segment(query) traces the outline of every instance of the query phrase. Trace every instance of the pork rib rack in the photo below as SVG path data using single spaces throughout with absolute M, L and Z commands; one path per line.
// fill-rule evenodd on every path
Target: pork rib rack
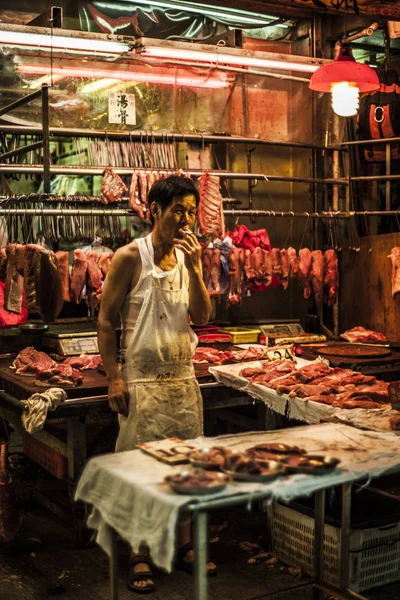
M 225 225 L 223 211 L 223 201 L 220 190 L 220 177 L 207 173 L 203 173 L 200 178 L 200 201 L 198 209 L 198 219 L 200 230 L 203 235 L 209 235 L 222 238 L 225 236 Z

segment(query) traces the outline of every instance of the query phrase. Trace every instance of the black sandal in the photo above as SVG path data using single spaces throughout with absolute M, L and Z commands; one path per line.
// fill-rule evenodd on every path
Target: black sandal
M 138 555 L 130 560 L 129 570 L 127 578 L 127 587 L 132 591 L 136 593 L 142 594 L 146 594 L 150 593 L 154 591 L 156 586 L 154 582 L 143 587 L 135 585 L 135 582 L 153 580 L 153 574 L 150 568 L 151 562 L 150 558 L 145 555 Z M 142 563 L 146 564 L 149 566 L 148 570 L 141 572 L 135 572 L 135 566 Z
M 179 569 L 184 570 L 193 576 L 194 570 L 194 560 L 189 562 L 184 560 L 188 552 L 193 549 L 193 543 L 188 541 L 185 545 L 178 549 L 177 556 L 175 562 L 175 567 Z M 212 561 L 207 561 L 207 577 L 214 577 L 217 573 L 217 569 L 214 564 L 214 568 L 209 568 L 210 565 L 213 564 Z

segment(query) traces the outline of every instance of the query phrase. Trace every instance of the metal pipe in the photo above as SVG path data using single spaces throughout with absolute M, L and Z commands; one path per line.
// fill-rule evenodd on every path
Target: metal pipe
M 367 176 L 360 176 L 350 177 L 350 181 L 375 181 L 396 180 L 400 179 L 400 174 L 393 174 L 389 175 L 385 175 Z
M 365 145 L 387 143 L 391 144 L 394 143 L 399 143 L 400 141 L 400 137 L 393 137 L 389 138 L 370 139 L 366 140 L 356 140 L 339 142 L 341 146 L 348 146 Z M 332 145 L 330 148 L 332 149 Z
M 324 543 L 325 521 L 325 505 L 326 489 L 316 491 L 315 496 L 314 523 L 314 580 L 317 585 L 323 581 L 324 557 Z M 319 591 L 315 587 L 313 590 L 313 600 L 318 600 L 320 597 Z
M 26 104 L 40 96 L 41 96 L 41 89 L 19 99 L 10 104 L 7 105 L 1 109 L 0 110 L 0 116 L 1 116 L 8 113 L 22 105 Z
M 123 139 L 128 141 L 146 139 L 146 135 L 151 140 L 165 141 L 166 137 L 170 140 L 183 142 L 216 143 L 222 142 L 227 143 L 239 143 L 304 148 L 326 150 L 342 150 L 340 146 L 326 146 L 322 145 L 298 142 L 293 142 L 275 141 L 249 137 L 242 137 L 223 135 L 204 135 L 200 134 L 168 133 L 164 133 L 153 131 L 132 131 L 89 129 L 77 129 L 50 127 L 49 132 L 50 136 L 67 137 L 82 137 L 104 139 Z M 2 125 L 1 130 L 5 133 L 17 133 L 37 135 L 42 135 L 42 127 L 31 127 L 16 125 Z
M 350 567 L 349 563 L 350 557 L 350 544 L 351 522 L 351 498 L 352 482 L 342 484 L 342 508 L 341 525 L 340 548 L 340 559 L 339 582 L 339 588 L 342 592 L 347 589 L 349 585 Z
M 337 180 L 333 179 L 308 178 L 304 177 L 292 177 L 269 175 L 253 173 L 236 173 L 221 171 L 207 171 L 210 175 L 214 175 L 218 176 L 222 179 L 235 179 L 250 180 L 255 179 L 267 181 L 278 181 L 298 183 L 313 183 L 325 185 L 329 185 L 335 183 L 343 185 L 348 185 L 348 181 L 343 178 Z M 103 175 L 106 167 L 82 166 L 56 166 L 50 165 L 50 175 L 69 175 L 74 176 Z M 18 165 L 0 164 L 0 172 L 7 173 L 39 174 L 43 172 L 43 167 L 39 165 Z M 155 170 L 159 173 L 170 174 L 176 173 L 176 169 L 154 169 L 123 167 L 113 167 L 113 171 L 120 175 L 131 175 L 133 171 L 141 170 L 150 171 Z M 200 177 L 205 171 L 188 170 L 183 171 L 189 176 Z
M 22 215 L 37 216 L 41 215 L 46 216 L 62 216 L 66 217 L 71 216 L 128 216 L 134 217 L 138 214 L 132 211 L 121 209 L 75 209 L 77 208 L 71 209 L 67 208 L 63 209 L 44 209 L 40 208 L 34 209 L 16 209 L 12 208 L 8 209 L 0 209 L 0 216 L 20 216 Z
M 9 151 L 0 155 L 0 162 L 3 160 L 26 153 L 32 150 L 39 148 L 43 146 L 43 141 L 39 141 L 25 146 L 23 146 L 11 151 Z
M 385 151 L 386 167 L 385 175 L 391 175 L 391 151 L 390 144 L 386 143 L 385 147 Z M 390 180 L 386 180 L 385 189 L 385 206 L 386 210 L 390 210 L 391 205 L 391 201 L 390 197 L 391 193 L 391 187 Z
M 20 400 L 9 394 L 5 391 L 4 390 L 0 390 L 0 398 L 4 400 L 8 403 L 25 412 L 27 412 L 28 408 L 26 404 Z
M 42 116 L 43 138 L 43 185 L 45 193 L 50 193 L 50 153 L 49 130 L 49 100 L 48 85 L 44 84 L 41 89 L 42 97 Z

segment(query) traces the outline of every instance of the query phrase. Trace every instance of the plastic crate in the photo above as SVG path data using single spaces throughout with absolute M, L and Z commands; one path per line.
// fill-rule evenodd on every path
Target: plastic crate
M 232 341 L 234 344 L 241 343 L 257 343 L 259 334 L 261 333 L 261 329 L 254 329 L 242 327 L 227 327 L 225 328 L 220 328 L 219 331 L 221 332 L 230 334 L 232 337 Z
M 350 536 L 350 567 L 349 588 L 355 592 L 360 592 L 392 582 L 400 580 L 400 523 L 398 518 L 396 521 L 382 526 L 356 529 L 352 529 Z M 314 565 L 314 518 L 297 510 L 277 503 L 268 507 L 268 521 L 273 551 L 277 558 L 286 563 L 301 568 L 313 577 Z M 339 587 L 340 551 L 341 528 L 325 522 L 324 541 L 324 557 L 323 582 L 335 587 Z
M 23 432 L 23 448 L 24 454 L 40 465 L 59 479 L 65 479 L 68 471 L 68 464 L 67 457 L 64 456 L 59 452 L 47 446 L 42 442 L 26 432 Z

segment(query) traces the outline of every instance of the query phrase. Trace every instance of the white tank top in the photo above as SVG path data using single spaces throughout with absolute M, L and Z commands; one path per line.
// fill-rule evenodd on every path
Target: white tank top
M 154 262 L 154 248 L 152 243 L 151 234 L 143 238 L 138 238 L 136 241 L 138 247 L 142 265 L 140 277 L 136 285 L 126 297 L 120 311 L 121 331 L 121 340 L 120 345 L 122 358 L 129 345 L 130 339 L 132 335 L 143 303 L 146 291 L 150 288 L 154 274 L 160 279 L 161 286 L 167 289 L 178 290 L 184 287 L 188 289 L 189 278 L 187 269 L 184 263 L 184 253 L 176 247 L 175 252 L 177 263 L 173 270 L 164 271 L 157 267 Z

